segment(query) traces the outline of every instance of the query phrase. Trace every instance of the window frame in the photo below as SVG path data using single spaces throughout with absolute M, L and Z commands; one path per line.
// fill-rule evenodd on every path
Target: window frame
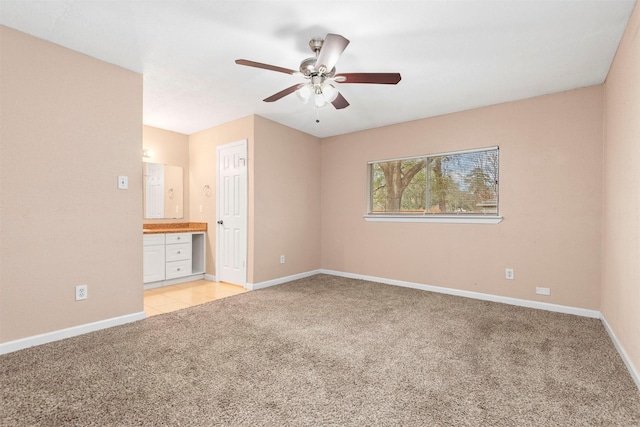
M 497 224 L 501 222 L 503 218 L 500 213 L 500 149 L 498 145 L 480 148 L 445 152 L 422 155 L 402 157 L 371 161 L 367 161 L 367 192 L 366 213 L 363 217 L 365 221 L 374 222 L 412 222 L 445 223 L 486 224 Z M 498 154 L 498 191 L 496 195 L 496 214 L 466 213 L 457 214 L 455 213 L 429 213 L 425 211 L 424 213 L 372 213 L 371 211 L 373 204 L 373 190 L 372 186 L 373 178 L 373 164 L 403 160 L 425 159 L 485 151 L 497 150 Z

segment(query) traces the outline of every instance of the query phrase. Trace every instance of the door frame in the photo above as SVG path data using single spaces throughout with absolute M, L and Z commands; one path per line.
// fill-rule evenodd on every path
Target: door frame
M 220 152 L 225 149 L 234 148 L 238 146 L 242 146 L 242 152 L 245 162 L 246 174 L 243 191 L 247 201 L 244 205 L 245 211 L 243 216 L 244 222 L 242 225 L 245 235 L 245 245 L 244 264 L 242 285 L 246 290 L 247 286 L 248 242 L 248 177 L 248 140 L 244 139 L 234 142 L 216 146 L 216 216 L 215 220 L 216 250 L 215 262 L 216 276 L 216 281 L 221 282 L 220 274 L 221 270 L 219 267 L 221 264 L 221 248 L 222 240 L 218 231 L 219 227 L 217 222 L 220 218 L 221 195 L 220 186 L 221 188 L 220 169 Z

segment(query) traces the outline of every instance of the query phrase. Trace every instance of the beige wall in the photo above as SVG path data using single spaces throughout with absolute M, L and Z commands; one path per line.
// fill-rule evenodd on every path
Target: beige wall
M 319 142 L 317 138 L 257 116 L 250 116 L 194 134 L 189 137 L 190 152 L 191 208 L 191 221 L 208 222 L 207 263 L 207 274 L 215 275 L 216 187 L 216 146 L 244 139 L 248 140 L 248 253 L 247 283 L 257 283 L 318 269 L 320 260 L 320 220 L 319 191 L 320 187 Z M 211 193 L 208 198 L 203 192 L 204 185 L 210 185 Z M 279 262 L 280 255 L 286 255 L 285 265 Z
M 142 76 L 0 25 L 1 78 L 0 83 L 0 204 L 0 343 L 142 311 L 142 207 L 141 202 Z M 80 284 L 88 284 L 88 300 L 76 302 L 74 288 Z M 129 190 L 117 190 L 118 175 L 129 176 Z
M 320 139 L 260 117 L 256 116 L 253 172 L 254 180 L 254 213 L 253 218 L 254 244 L 253 284 L 315 270 L 320 268 Z M 280 255 L 285 255 L 285 264 L 280 264 Z
M 183 167 L 183 207 L 184 217 L 181 219 L 169 219 L 163 220 L 145 219 L 144 223 L 157 223 L 190 222 L 189 183 L 189 165 L 190 161 L 189 150 L 189 136 L 184 134 L 147 126 L 142 127 L 143 148 L 153 150 L 153 157 L 143 159 L 144 162 L 149 162 Z
M 637 373 L 640 373 L 640 34 L 640 7 L 637 3 L 605 83 L 604 186 L 602 305 L 601 310 L 634 366 Z
M 253 203 L 253 176 L 252 172 L 253 162 L 254 128 L 253 115 L 196 133 L 189 136 L 190 169 L 190 219 L 194 222 L 208 222 L 207 241 L 206 274 L 215 275 L 216 219 L 216 147 L 222 145 L 246 139 L 248 143 L 248 203 L 249 219 L 248 236 L 249 244 L 248 248 L 247 271 L 248 280 L 251 281 L 253 261 L 253 247 L 251 243 L 253 239 L 253 225 L 252 221 Z M 209 196 L 204 194 L 203 189 L 206 184 L 212 190 Z
M 602 88 L 598 86 L 324 139 L 321 143 L 322 268 L 326 269 L 591 309 L 599 309 L 602 148 Z M 367 161 L 484 147 L 500 145 L 500 212 L 505 218 L 499 225 L 416 223 L 383 223 L 367 222 L 363 219 L 367 204 Z M 547 297 L 535 294 L 536 285 L 551 288 L 551 295 Z M 505 280 L 506 267 L 515 268 L 515 280 Z

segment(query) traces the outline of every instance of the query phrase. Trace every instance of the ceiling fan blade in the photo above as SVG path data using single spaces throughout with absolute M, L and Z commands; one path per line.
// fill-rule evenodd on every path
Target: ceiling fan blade
M 397 84 L 401 79 L 401 75 L 398 73 L 342 73 L 337 75 L 332 79 L 337 83 L 353 83 L 376 84 Z
M 278 100 L 289 94 L 290 94 L 296 91 L 303 84 L 296 84 L 294 85 L 289 87 L 263 100 L 265 102 L 273 102 Z
M 325 68 L 324 72 L 330 72 L 334 67 L 338 59 L 349 43 L 349 40 L 340 35 L 334 34 L 327 34 L 321 48 L 316 61 L 315 69 L 320 71 L 320 66 Z
M 347 107 L 350 105 L 348 101 L 339 93 L 334 101 L 332 101 L 332 105 L 337 109 L 342 109 Z
M 234 62 L 239 65 L 243 65 L 258 68 L 270 70 L 292 75 L 293 74 L 297 73 L 297 71 L 281 67 L 276 66 L 243 59 L 239 59 Z

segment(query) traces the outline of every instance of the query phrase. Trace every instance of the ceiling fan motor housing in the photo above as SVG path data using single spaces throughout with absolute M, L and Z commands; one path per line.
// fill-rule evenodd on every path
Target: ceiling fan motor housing
M 316 73 L 315 66 L 316 62 L 316 58 L 315 57 L 311 57 L 306 59 L 301 62 L 299 69 L 302 74 L 306 77 L 308 77 L 315 73 Z
M 324 43 L 324 39 L 317 37 L 313 38 L 309 41 L 309 46 L 311 50 L 315 53 L 315 57 L 311 57 L 306 59 L 301 62 L 299 69 L 302 74 L 306 77 L 321 75 L 324 78 L 332 78 L 335 74 L 335 67 L 328 72 L 323 69 L 316 69 L 318 55 Z
M 336 73 L 335 66 L 331 71 L 322 73 L 316 69 L 316 64 L 317 60 L 314 56 L 306 59 L 301 62 L 299 69 L 302 74 L 306 77 L 318 76 L 322 76 L 324 78 L 332 78 Z

